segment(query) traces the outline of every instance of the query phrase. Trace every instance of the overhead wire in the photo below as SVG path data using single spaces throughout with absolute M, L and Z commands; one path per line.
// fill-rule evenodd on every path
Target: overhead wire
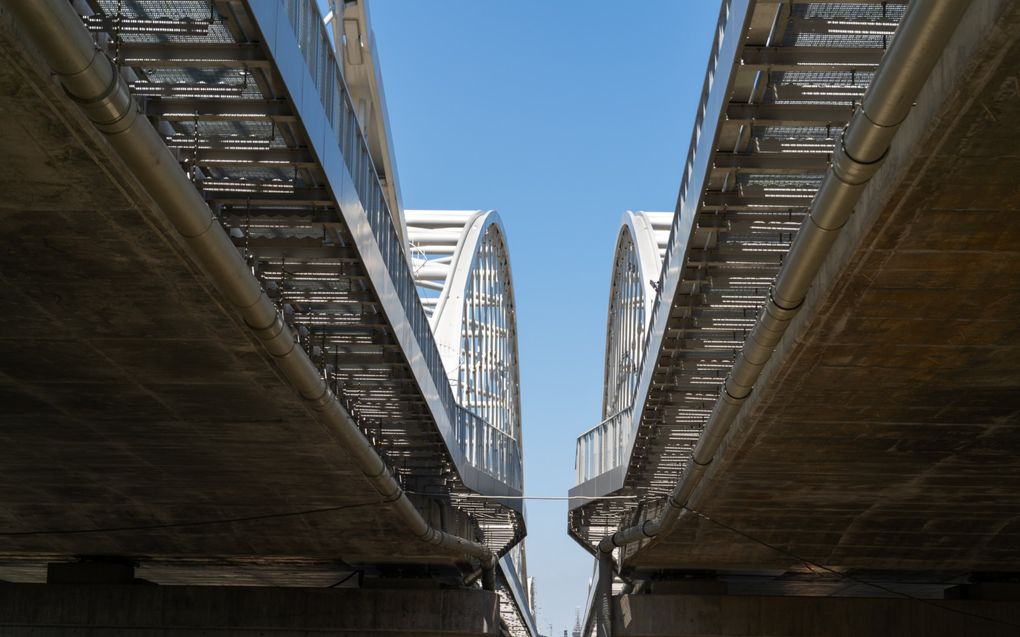
M 87 534 L 153 530 L 241 523 L 291 517 L 299 517 L 386 504 L 394 502 L 400 497 L 391 497 L 386 499 L 329 507 L 228 518 L 200 520 L 191 521 L 107 527 L 13 531 L 0 531 L 0 537 L 16 537 L 58 535 L 80 535 Z

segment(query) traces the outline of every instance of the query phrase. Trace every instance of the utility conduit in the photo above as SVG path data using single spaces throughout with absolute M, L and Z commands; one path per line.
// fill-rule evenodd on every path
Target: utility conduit
M 162 210 L 224 297 L 241 315 L 245 323 L 255 333 L 290 382 L 323 423 L 328 424 L 367 479 L 419 540 L 481 561 L 483 588 L 494 590 L 495 554 L 484 545 L 433 528 L 420 514 L 347 411 L 328 388 L 312 361 L 295 341 L 282 316 L 189 179 L 185 175 L 151 123 L 141 116 L 127 85 L 107 56 L 99 51 L 77 13 L 66 0 L 4 1 L 4 5 L 43 55 L 68 95 L 77 103 Z
M 809 289 L 839 233 L 848 220 L 865 187 L 882 164 L 892 141 L 971 0 L 913 0 L 901 21 L 896 34 L 832 158 L 830 166 L 775 281 L 762 313 L 733 365 L 693 453 L 692 460 L 658 517 L 607 536 L 599 542 L 597 593 L 608 599 L 594 605 L 607 613 L 612 574 L 612 552 L 616 548 L 669 531 L 678 520 L 774 350 L 803 303 Z M 604 613 L 598 622 L 599 634 L 608 634 L 609 618 Z

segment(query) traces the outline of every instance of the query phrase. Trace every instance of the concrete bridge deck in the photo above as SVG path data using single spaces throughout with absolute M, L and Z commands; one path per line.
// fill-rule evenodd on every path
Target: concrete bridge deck
M 890 155 L 841 236 L 798 317 L 782 341 L 689 506 L 780 550 L 773 549 L 694 515 L 686 515 L 673 532 L 624 554 L 627 569 L 792 568 L 802 559 L 838 568 L 973 571 L 1016 571 L 1020 562 L 1020 337 L 1020 166 L 1016 150 L 1020 145 L 1020 8 L 1016 3 L 974 2 L 896 139 Z
M 405 561 L 451 563 L 450 555 L 419 543 L 389 511 L 326 428 L 314 419 L 236 318 L 219 304 L 217 293 L 172 236 L 165 221 L 105 142 L 29 56 L 6 20 L 0 30 L 0 119 L 6 123 L 0 141 L 0 277 L 2 309 L 0 387 L 0 531 L 6 534 L 34 531 L 168 525 L 338 507 L 355 509 L 240 523 L 104 533 L 3 536 L 0 559 L 110 554 L 149 558 L 228 560 L 257 556 L 265 562 L 351 563 Z

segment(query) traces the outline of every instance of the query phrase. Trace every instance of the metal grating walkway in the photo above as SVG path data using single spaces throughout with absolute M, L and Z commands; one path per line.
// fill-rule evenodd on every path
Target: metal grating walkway
M 467 466 L 453 436 L 462 417 L 450 391 L 392 219 L 390 202 L 386 200 L 317 8 L 311 1 L 267 2 L 258 11 L 277 11 L 275 29 L 288 29 L 310 80 L 296 96 L 294 79 L 277 64 L 252 5 L 247 2 L 188 0 L 178 2 L 93 0 L 78 6 L 97 43 L 121 68 L 139 102 L 280 309 L 305 350 L 409 491 L 449 500 L 473 519 L 490 547 L 502 554 L 523 535 L 523 518 L 519 506 L 464 496 L 473 494 L 464 472 L 505 496 L 519 493 L 520 485 L 501 484 L 482 467 Z M 325 121 L 304 121 L 297 106 L 309 93 L 325 112 Z M 340 202 L 367 217 L 367 233 L 356 238 Z M 336 186 L 336 168 L 346 169 L 354 183 L 352 191 L 340 193 Z M 325 162 L 321 148 L 330 142 L 343 167 Z M 413 365 L 404 345 L 410 338 L 421 353 Z M 370 262 L 389 276 L 387 281 L 370 271 Z M 436 391 L 421 387 L 423 372 Z M 377 252 L 365 252 L 369 240 Z
M 724 2 L 658 289 L 662 291 L 655 303 L 641 353 L 642 367 L 635 389 L 634 418 L 620 454 L 627 463 L 576 486 L 570 495 L 593 497 L 612 493 L 635 496 L 633 500 L 576 501 L 569 520 L 570 533 L 584 545 L 592 548 L 603 536 L 633 521 L 672 490 L 684 470 L 734 358 L 751 328 L 827 167 L 834 145 L 867 87 L 905 9 L 905 5 L 882 2 L 787 2 L 731 0 Z

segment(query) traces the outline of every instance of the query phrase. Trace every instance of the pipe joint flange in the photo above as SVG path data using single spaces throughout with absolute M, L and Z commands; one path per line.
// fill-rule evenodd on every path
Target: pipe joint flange
M 91 47 L 92 55 L 89 59 L 88 63 L 83 67 L 77 71 L 63 72 L 52 69 L 54 74 L 63 79 L 73 80 L 77 78 L 83 78 L 87 81 L 97 60 L 105 57 L 109 62 L 109 57 L 93 42 Z M 112 61 L 109 65 L 113 68 Z
M 326 383 L 319 377 L 314 390 L 310 393 L 301 392 L 302 398 L 309 402 L 312 409 L 318 412 L 324 411 L 331 404 L 332 396 Z
M 428 541 L 430 543 L 437 546 L 444 546 L 447 542 L 443 532 L 435 529 L 430 526 L 429 528 L 431 537 Z M 453 543 L 458 549 L 463 551 L 467 547 L 464 547 L 461 538 L 457 538 Z
M 675 496 L 675 494 L 671 494 L 666 501 L 667 506 L 672 509 L 679 510 L 683 510 L 685 507 L 685 502 L 680 502 Z
M 438 533 L 435 529 L 429 526 L 422 534 L 418 535 L 418 539 L 423 542 L 431 544 L 437 544 L 441 542 L 441 540 L 437 540 Z
M 256 326 L 249 322 L 247 317 L 245 317 L 245 323 L 256 335 L 262 341 L 271 341 L 280 335 L 284 330 L 286 326 L 281 312 L 277 311 L 274 315 L 272 320 L 267 326 Z
M 654 525 L 654 520 L 644 520 L 640 527 L 641 534 L 648 538 L 654 538 L 657 534 L 657 530 L 649 530 L 649 525 Z
M 74 102 L 84 107 L 108 98 L 115 91 L 119 76 L 113 63 L 99 48 L 92 48 L 92 56 L 84 67 L 77 71 L 66 73 L 54 70 L 54 74 L 60 78 L 60 83 L 66 95 Z M 71 91 L 67 86 L 82 83 L 87 85 L 94 84 L 94 75 L 102 73 L 94 69 L 98 62 L 105 61 L 107 65 L 107 70 L 111 76 L 110 80 L 101 92 L 92 96 L 82 96 Z
M 890 142 L 898 126 L 884 126 L 874 122 L 864 110 L 859 109 L 841 135 L 840 142 L 832 159 L 833 170 L 837 178 L 849 185 L 859 185 L 869 180 L 888 154 Z
M 80 72 L 69 75 L 61 75 L 61 84 L 65 93 L 73 101 L 78 104 L 97 128 L 106 134 L 117 134 L 129 128 L 137 112 L 130 90 L 106 56 L 97 51 L 89 65 Z M 98 95 L 87 97 L 76 95 L 68 87 L 74 76 L 90 73 L 98 61 L 105 61 L 109 66 L 110 79 L 105 88 Z
M 875 106 L 872 102 L 876 98 L 874 91 L 867 91 L 863 97 L 859 108 L 860 116 L 866 119 L 869 126 L 874 129 L 882 129 L 894 131 L 899 128 L 909 115 L 911 109 L 907 109 L 895 122 L 877 122 L 872 116 L 875 110 Z
M 709 459 L 703 462 L 698 460 L 697 457 L 692 456 L 691 459 L 692 464 L 700 467 L 699 472 L 703 472 L 705 468 L 706 468 L 713 462 L 713 458 L 709 458 Z M 685 503 L 679 503 L 672 508 L 682 509 L 685 505 Z M 671 503 L 672 503 L 672 498 L 670 499 Z
M 177 231 L 185 240 L 190 241 L 200 238 L 210 231 L 217 223 L 216 219 L 211 210 L 207 207 L 206 209 L 209 213 L 205 220 L 206 222 L 205 226 L 193 234 L 189 234 L 183 231 L 180 227 L 175 225 Z
M 368 478 L 375 480 L 381 477 L 385 474 L 388 474 L 388 466 L 380 459 L 380 466 L 379 471 L 375 473 L 363 472 Z M 404 492 L 402 488 L 398 484 L 392 497 L 399 498 Z
M 754 378 L 744 379 L 738 380 L 730 374 L 725 381 L 727 395 L 737 394 L 746 396 L 750 394 L 753 386 L 754 388 Z M 759 370 L 765 365 L 754 365 L 753 367 Z M 752 365 L 748 364 L 750 368 Z M 757 374 L 754 376 L 757 378 Z
M 310 406 L 313 411 L 320 412 L 324 411 L 332 405 L 335 399 L 328 387 L 325 387 L 324 391 L 316 398 L 307 399 L 311 404 Z
M 380 494 L 383 495 L 386 501 L 396 501 L 402 498 L 406 497 L 406 493 L 401 487 L 397 486 L 392 493 L 387 493 L 384 491 L 380 491 Z
M 785 306 L 778 301 L 774 295 L 774 290 L 770 289 L 767 302 L 764 309 L 772 318 L 778 321 L 789 321 L 799 312 L 804 302 L 804 298 L 802 298 L 794 304 Z
M 842 141 L 831 161 L 833 174 L 843 183 L 850 186 L 856 186 L 861 185 L 869 181 L 879 169 L 886 156 L 888 149 L 876 160 L 872 162 L 860 162 L 852 157 Z
M 265 303 L 265 309 L 273 308 L 271 310 L 274 314 L 278 312 L 272 302 L 268 297 L 261 283 L 258 284 L 258 293 L 253 301 L 243 306 L 240 302 L 234 305 L 243 312 L 260 309 L 256 307 L 261 303 Z
M 769 359 L 778 339 L 776 335 L 782 333 L 777 330 L 763 327 L 749 335 L 744 348 L 738 355 L 734 362 L 729 375 L 731 379 L 737 376 L 744 376 L 746 372 L 739 374 L 739 370 L 745 366 L 752 368 L 761 368 Z M 734 370 L 738 370 L 738 374 L 734 374 Z
M 139 110 L 133 102 L 133 97 L 127 92 L 127 99 L 131 102 L 125 110 L 114 119 L 110 120 L 98 121 L 91 117 L 95 127 L 107 136 L 115 136 L 127 132 L 133 125 L 139 114 Z M 111 110 L 117 107 L 112 103 L 110 106 Z
M 722 390 L 720 393 L 720 399 L 734 407 L 739 407 L 749 397 L 753 390 L 752 389 L 748 389 L 747 393 L 742 396 L 734 396 L 729 390 L 728 384 L 724 382 Z

